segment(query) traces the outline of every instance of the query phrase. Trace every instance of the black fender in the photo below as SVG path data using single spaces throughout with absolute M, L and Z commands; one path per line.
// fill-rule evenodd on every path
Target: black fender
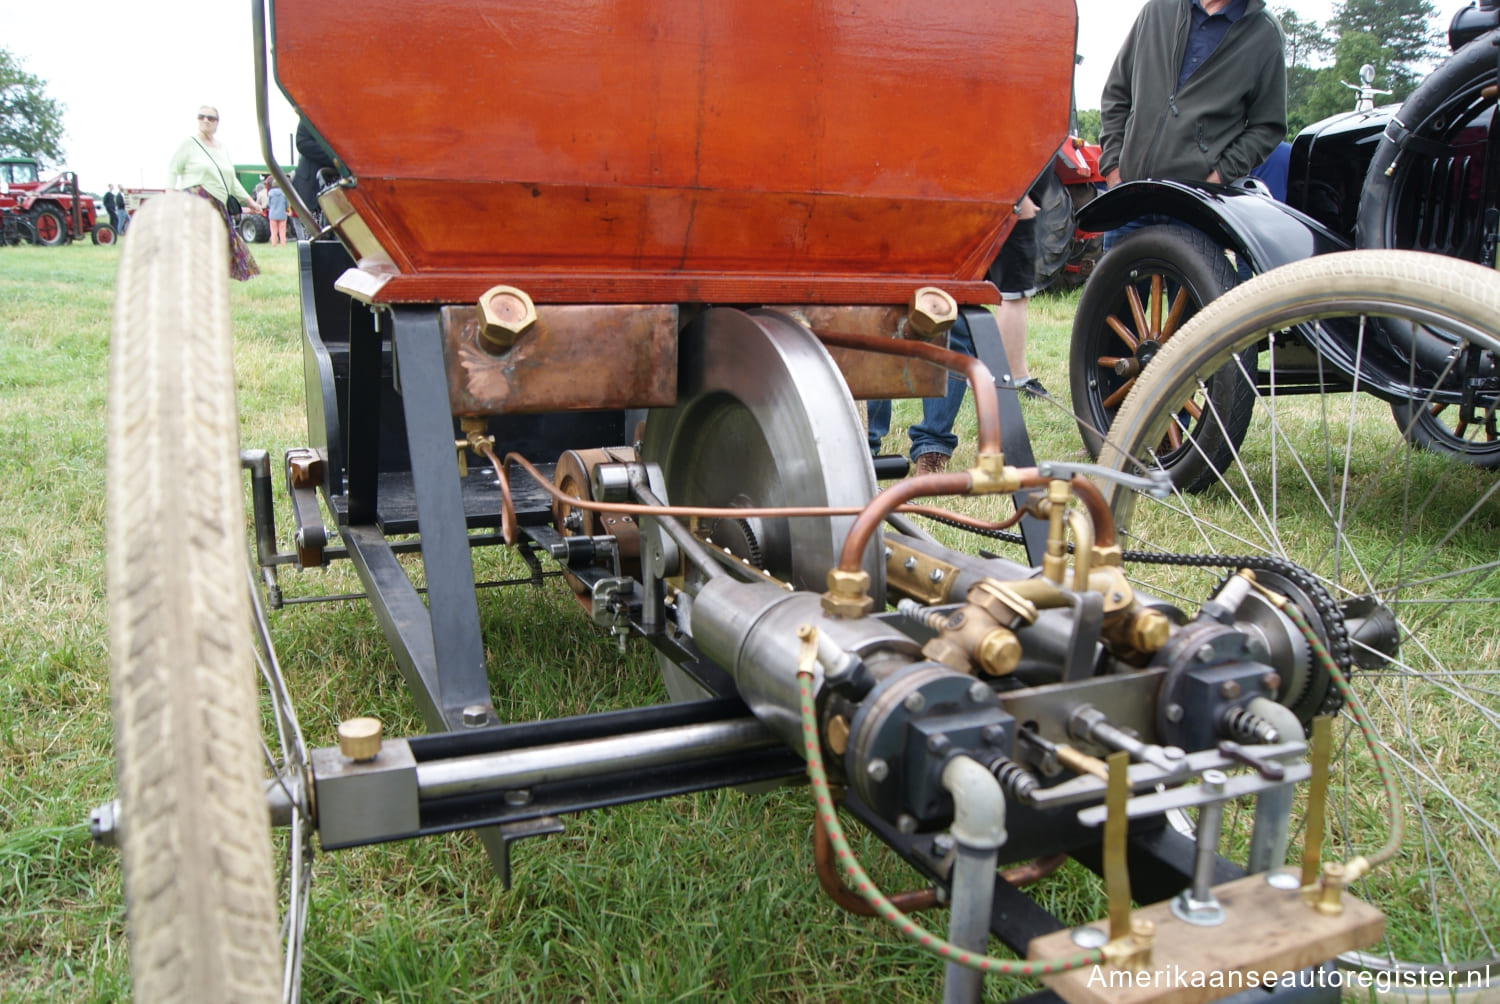
M 1078 228 L 1088 231 L 1107 231 L 1149 215 L 1164 215 L 1196 228 L 1249 263 L 1256 274 L 1318 254 L 1350 249 L 1350 244 L 1314 219 L 1272 198 L 1256 182 L 1241 182 L 1230 186 L 1157 180 L 1124 183 L 1100 195 L 1079 213 Z

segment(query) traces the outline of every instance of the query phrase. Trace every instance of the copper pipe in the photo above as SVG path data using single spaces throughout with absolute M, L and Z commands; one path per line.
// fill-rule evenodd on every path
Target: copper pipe
M 973 487 L 970 472 L 961 471 L 917 476 L 895 484 L 879 493 L 859 515 L 845 540 L 837 567 L 840 571 L 856 573 L 861 570 L 863 553 L 874 532 L 884 521 L 887 515 L 912 498 L 928 495 L 947 495 L 968 494 Z
M 502 536 L 506 546 L 513 546 L 517 540 L 517 519 L 508 479 L 508 472 L 497 456 L 492 446 L 481 440 L 477 448 L 493 465 L 502 496 Z
M 877 913 L 867 901 L 844 884 L 836 866 L 830 840 L 824 827 L 813 825 L 813 845 L 816 876 L 822 889 L 841 909 L 859 916 L 873 916 Z M 1035 859 L 1000 871 L 999 878 L 1013 887 L 1019 888 L 1036 882 L 1052 874 L 1068 859 L 1068 854 L 1060 853 Z M 904 914 L 928 909 L 940 905 L 934 887 L 891 894 L 887 898 Z
M 919 341 L 814 329 L 813 334 L 826 344 L 844 348 L 912 358 L 932 363 L 967 379 L 974 394 L 977 424 L 977 451 L 980 455 L 999 454 L 1002 448 L 998 395 L 993 374 L 978 357 Z
M 896 511 L 900 513 L 918 515 L 933 519 L 947 520 L 970 529 L 987 531 L 1008 529 L 1018 523 L 1025 514 L 1024 510 L 1018 510 L 1004 520 L 990 521 L 934 506 L 918 505 L 901 505 Z
M 820 886 L 838 906 L 851 913 L 861 916 L 873 916 L 877 913 L 867 901 L 844 885 L 835 865 L 831 842 L 824 826 L 814 823 L 813 836 L 815 870 Z M 904 914 L 927 909 L 938 905 L 936 889 L 928 888 L 890 894 L 887 898 Z
M 1115 545 L 1117 539 L 1112 513 L 1096 485 L 1084 475 L 1074 475 L 1070 481 L 1074 493 L 1086 509 L 1095 531 L 1095 545 L 1102 547 L 1110 547 Z M 1053 479 L 1037 474 L 1035 468 L 1021 469 L 1020 485 L 1024 488 L 1044 487 Z

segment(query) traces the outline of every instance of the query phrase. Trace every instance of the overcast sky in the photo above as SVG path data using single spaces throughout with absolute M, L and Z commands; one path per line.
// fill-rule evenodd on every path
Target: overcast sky
M 45 80 L 48 94 L 64 103 L 66 165 L 78 172 L 83 188 L 101 193 L 111 181 L 133 187 L 162 187 L 166 182 L 166 163 L 178 144 L 195 130 L 195 115 L 200 102 L 218 106 L 221 116 L 220 136 L 237 162 L 262 161 L 255 117 L 249 0 L 138 0 L 132 3 L 98 0 L 71 0 L 61 8 L 36 0 L 5 0 L 0 5 L 0 43 L 18 57 L 27 71 Z M 1084 57 L 1076 81 L 1079 108 L 1097 108 L 1105 74 L 1120 42 L 1141 5 L 1140 0 L 1077 0 L 1080 18 L 1079 51 Z M 277 155 L 288 164 L 295 116 L 273 87 L 271 133 Z M 1334 0 L 1291 0 L 1289 5 L 1305 18 L 1326 21 Z M 358 16 L 358 4 L 350 5 L 351 16 Z

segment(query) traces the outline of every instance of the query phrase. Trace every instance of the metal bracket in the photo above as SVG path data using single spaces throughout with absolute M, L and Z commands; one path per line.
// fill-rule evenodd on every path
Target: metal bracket
M 512 823 L 501 824 L 497 827 L 499 838 L 498 872 L 503 887 L 507 892 L 512 888 L 510 854 L 511 846 L 520 840 L 552 834 L 560 834 L 564 832 L 565 826 L 560 818 L 548 815 Z

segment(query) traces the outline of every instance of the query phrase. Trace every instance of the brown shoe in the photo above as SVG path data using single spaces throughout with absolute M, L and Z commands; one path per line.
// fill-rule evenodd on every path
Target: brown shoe
M 947 471 L 950 457 L 939 452 L 927 452 L 915 457 L 916 473 L 920 475 L 942 473 Z

